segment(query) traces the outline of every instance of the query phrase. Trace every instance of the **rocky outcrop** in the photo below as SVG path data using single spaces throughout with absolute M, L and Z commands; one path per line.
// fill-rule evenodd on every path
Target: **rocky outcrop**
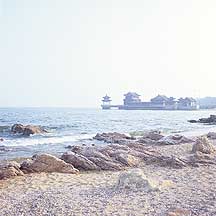
M 43 154 L 39 155 L 34 155 L 32 158 L 25 161 L 21 164 L 21 168 L 20 169 L 25 173 L 44 172 L 55 172 L 66 173 L 75 174 L 79 172 L 78 170 L 74 168 L 71 164 L 69 164 L 62 160 L 54 156 L 47 154 Z
M 99 167 L 87 158 L 85 156 L 75 153 L 71 151 L 67 151 L 69 152 L 64 153 L 61 158 L 63 160 L 67 163 L 71 164 L 76 168 L 79 170 L 100 170 L 100 167 Z
M 25 126 L 21 124 L 14 124 L 11 129 L 11 132 L 15 134 L 20 134 L 25 136 L 29 136 L 35 134 L 46 133 L 47 131 L 38 126 L 30 125 Z
M 118 180 L 118 181 L 116 185 L 116 189 L 119 190 L 143 190 L 148 192 L 153 191 L 157 191 L 159 190 L 159 186 L 158 183 L 155 182 L 146 177 L 146 176 L 141 169 L 134 169 L 121 173 Z
M 2 180 L 13 177 L 17 176 L 21 176 L 25 174 L 20 170 L 20 165 L 18 163 L 14 162 L 7 162 L 0 165 L 0 180 Z
M 124 145 L 118 144 L 111 144 L 104 146 L 75 146 L 70 149 L 72 153 L 68 152 L 62 155 L 61 159 L 68 163 L 73 164 L 74 167 L 81 170 L 122 170 L 128 167 L 140 167 L 146 164 L 155 164 L 159 166 L 167 166 L 175 168 L 181 168 L 187 165 L 187 163 L 185 160 L 171 156 L 164 156 L 157 152 L 153 150 L 151 150 L 143 144 L 139 143 L 132 142 Z
M 210 115 L 210 117 L 206 118 L 201 118 L 198 120 L 190 120 L 187 122 L 194 123 L 199 123 L 212 124 L 216 124 L 216 115 Z
M 136 139 L 130 136 L 127 136 L 127 135 L 115 132 L 111 133 L 105 133 L 99 134 L 99 133 L 94 137 L 92 138 L 99 141 L 103 141 L 107 143 L 123 143 L 128 140 L 132 140 Z
M 193 144 L 192 153 L 200 152 L 206 154 L 208 154 L 215 153 L 216 149 L 206 136 L 200 136 L 202 137 L 198 137 L 194 145 Z
M 158 144 L 165 145 L 175 145 L 179 144 L 188 143 L 194 142 L 193 140 L 186 137 L 185 136 L 176 134 L 177 135 L 172 135 L 165 137 L 164 137 L 157 142 Z

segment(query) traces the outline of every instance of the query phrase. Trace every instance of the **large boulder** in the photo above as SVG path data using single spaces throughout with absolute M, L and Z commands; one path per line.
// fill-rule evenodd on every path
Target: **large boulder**
M 143 190 L 148 192 L 151 191 L 155 191 L 159 190 L 159 184 L 147 178 L 146 176 L 141 169 L 134 169 L 122 173 L 120 174 L 116 187 L 116 189 L 125 190 Z
M 71 151 L 67 151 L 69 152 L 64 153 L 61 158 L 63 160 L 67 163 L 71 164 L 76 168 L 79 170 L 100 170 L 100 167 L 99 167 L 94 163 L 84 156 Z
M 134 140 L 134 138 L 130 136 L 123 134 L 115 132 L 111 133 L 106 133 L 98 134 L 100 133 L 96 134 L 96 136 L 92 138 L 95 139 L 99 141 L 103 141 L 107 143 L 123 143 L 127 141 L 128 140 Z
M 173 145 L 187 143 L 193 142 L 193 140 L 182 135 L 176 134 L 174 135 L 170 135 L 165 137 L 161 139 L 157 142 L 158 144 L 167 145 Z
M 206 154 L 208 154 L 215 153 L 216 149 L 206 136 L 200 136 L 202 137 L 198 137 L 194 145 L 193 144 L 192 153 L 200 152 Z
M 0 180 L 1 180 L 17 176 L 21 176 L 25 174 L 20 170 L 20 164 L 19 164 L 16 162 L 13 161 L 11 162 L 2 163 L 0 166 Z
M 38 134 L 47 132 L 47 131 L 38 126 L 31 125 L 27 125 L 25 126 L 21 124 L 14 124 L 11 129 L 11 132 L 15 134 L 20 134 L 25 136 L 29 136 L 34 134 Z
M 75 174 L 79 172 L 78 170 L 73 167 L 73 165 L 69 164 L 62 160 L 52 155 L 48 154 L 42 154 L 40 155 L 34 155 L 32 158 L 25 161 L 21 164 L 21 170 L 25 173 L 44 172 L 49 172 L 47 173 L 53 172 L 66 173 Z

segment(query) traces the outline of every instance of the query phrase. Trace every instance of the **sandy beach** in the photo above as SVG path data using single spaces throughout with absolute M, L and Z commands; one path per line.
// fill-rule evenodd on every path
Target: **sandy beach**
M 162 167 L 150 164 L 142 167 L 143 172 L 149 178 L 158 181 L 164 181 L 168 182 L 158 191 L 153 191 L 147 192 L 141 188 L 132 190 L 117 190 L 116 187 L 120 173 L 127 171 L 94 171 L 80 172 L 80 174 L 45 173 L 31 174 L 6 180 L 0 182 L 0 215 L 8 216 L 59 215 L 123 215 L 135 215 L 133 216 L 142 215 L 160 216 L 171 215 L 188 215 L 211 216 L 216 215 L 216 198 L 215 194 L 216 188 L 215 180 L 216 176 L 216 167 L 213 165 L 209 165 L 197 167 L 187 167 L 180 169 L 173 169 L 169 167 Z M 192 144 L 183 144 L 172 146 L 156 146 L 157 150 L 165 154 L 180 155 L 191 154 L 191 150 Z M 184 212 L 180 214 L 169 213 L 174 209 L 179 209 Z M 127 170 L 132 170 L 135 168 L 130 168 Z

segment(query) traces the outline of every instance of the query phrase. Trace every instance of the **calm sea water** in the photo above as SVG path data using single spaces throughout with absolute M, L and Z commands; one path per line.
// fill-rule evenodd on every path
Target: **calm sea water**
M 10 147 L 10 151 L 6 152 L 0 152 L 0 159 L 10 159 L 16 157 L 27 157 L 39 152 L 46 152 L 58 155 L 66 151 L 65 147 L 72 144 L 93 143 L 89 139 L 99 132 L 110 132 L 114 131 L 119 132 L 128 133 L 136 131 L 146 131 L 154 129 L 158 129 L 167 134 L 174 133 L 181 133 L 190 135 L 203 134 L 209 131 L 216 131 L 216 126 L 188 123 L 187 120 L 192 119 L 198 119 L 203 117 L 207 117 L 211 114 L 216 114 L 216 110 L 184 111 L 169 111 L 115 110 L 87 109 L 59 108 L 0 108 L 0 135 L 4 140 L 0 145 Z M 11 135 L 10 130 L 11 126 L 16 123 L 39 125 L 43 127 L 49 131 L 49 133 L 42 135 L 35 135 L 27 138 L 16 135 Z

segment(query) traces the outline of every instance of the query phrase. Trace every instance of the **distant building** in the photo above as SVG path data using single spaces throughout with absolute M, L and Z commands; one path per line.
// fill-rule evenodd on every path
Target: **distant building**
M 102 100 L 103 106 L 102 104 L 103 108 L 104 109 L 110 109 L 111 101 L 112 101 L 110 97 L 107 95 L 105 95 Z
M 128 105 L 132 104 L 139 103 L 141 102 L 140 95 L 134 92 L 128 92 L 128 93 L 123 96 L 125 96 L 124 101 L 124 105 Z
M 198 103 L 197 102 L 194 98 L 188 97 L 184 98 L 180 98 L 177 100 L 173 97 L 168 97 L 164 95 L 158 95 L 150 100 L 150 102 L 142 102 L 140 98 L 140 95 L 135 92 L 128 92 L 128 93 L 124 95 L 124 101 L 123 105 L 111 105 L 111 101 L 110 97 L 106 95 L 103 99 L 102 102 L 103 102 L 102 107 L 104 109 L 109 109 L 114 108 L 130 110 L 195 110 L 199 109 Z
M 198 103 L 194 98 L 190 97 L 185 97 L 187 98 L 179 98 L 178 103 L 179 110 L 180 109 L 186 109 L 184 110 L 191 109 L 199 109 L 199 107 Z

